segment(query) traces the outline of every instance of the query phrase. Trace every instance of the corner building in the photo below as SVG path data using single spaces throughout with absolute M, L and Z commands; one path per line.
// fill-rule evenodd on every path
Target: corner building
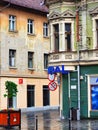
M 5 81 L 10 80 L 8 81 L 12 81 L 16 83 L 18 88 L 18 92 L 17 97 L 12 98 L 14 99 L 9 99 L 9 104 L 11 108 L 19 108 L 23 109 L 25 108 L 30 109 L 34 109 L 53 108 L 58 107 L 59 103 L 58 94 L 58 90 L 56 90 L 55 93 L 48 90 L 48 84 L 49 83 L 47 71 L 48 61 L 48 56 L 50 49 L 49 37 L 48 26 L 48 22 L 47 18 L 48 10 L 46 6 L 41 3 L 41 0 L 0 0 L 0 109 L 6 109 L 7 107 L 7 98 L 4 98 L 5 88 Z
M 48 69 L 49 73 L 56 73 L 60 76 L 61 80 L 60 89 L 60 116 L 64 118 L 69 118 L 69 114 L 72 118 L 73 114 L 73 110 L 75 110 L 76 111 L 78 120 L 82 119 L 83 118 L 97 118 L 98 116 L 98 62 L 98 10 L 98 1 L 96 0 L 95 1 L 91 0 L 46 0 L 46 4 L 49 8 L 49 15 L 48 17 L 50 25 L 50 37 L 51 51 L 49 55 L 49 67 Z M 62 66 L 64 67 L 63 70 L 68 73 L 62 73 Z

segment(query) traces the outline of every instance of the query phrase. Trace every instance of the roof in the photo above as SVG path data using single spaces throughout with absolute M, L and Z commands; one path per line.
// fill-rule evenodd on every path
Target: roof
M 23 7 L 35 10 L 40 11 L 46 13 L 48 13 L 48 8 L 45 6 L 44 1 L 45 0 L 1 0 L 7 2 L 8 2 L 14 5 Z

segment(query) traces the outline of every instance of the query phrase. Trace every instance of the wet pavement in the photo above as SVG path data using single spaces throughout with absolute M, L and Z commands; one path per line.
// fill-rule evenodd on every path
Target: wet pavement
M 22 113 L 21 116 L 21 130 L 98 130 L 98 120 L 88 120 L 72 121 L 70 123 L 70 121 L 66 119 L 67 120 L 61 120 L 59 117 L 59 111 L 57 110 L 44 110 L 46 111 L 36 112 L 30 112 Z M 18 127 L 14 127 L 13 130 L 17 130 L 19 129 Z M 5 129 L 0 127 L 0 130 L 4 130 Z

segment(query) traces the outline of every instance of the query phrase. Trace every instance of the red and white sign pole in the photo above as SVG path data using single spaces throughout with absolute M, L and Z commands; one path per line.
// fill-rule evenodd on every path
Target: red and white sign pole
M 49 74 L 48 77 L 49 81 L 54 81 L 55 79 L 55 74 Z
M 48 78 L 50 82 L 48 85 L 49 89 L 49 90 L 54 91 L 57 89 L 57 83 L 53 80 L 55 80 L 55 74 L 50 74 L 49 73 Z
M 54 91 L 57 89 L 57 83 L 53 81 L 52 81 L 48 84 L 49 90 Z

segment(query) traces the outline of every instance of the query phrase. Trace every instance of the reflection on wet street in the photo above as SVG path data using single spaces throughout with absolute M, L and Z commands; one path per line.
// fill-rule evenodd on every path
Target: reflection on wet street
M 31 112 L 22 114 L 22 130 L 26 130 L 25 129 L 27 130 L 98 130 L 98 120 L 85 120 L 75 121 L 71 121 L 71 125 L 69 125 L 69 120 L 65 119 L 67 120 L 60 120 L 59 115 L 59 111 L 57 110 L 51 110 L 53 111 L 49 111 L 35 112 Z M 37 129 L 36 128 L 36 115 L 37 117 Z M 70 126 L 72 127 L 69 127 Z
M 71 125 L 68 124 L 70 124 L 68 119 L 64 120 L 60 120 L 59 115 L 59 111 L 57 110 L 52 110 L 50 111 L 46 110 L 48 111 L 35 112 L 31 111 L 31 112 L 22 113 L 21 116 L 21 130 L 98 130 L 98 120 L 85 120 L 75 121 L 71 121 Z M 17 127 L 15 127 L 10 130 L 16 130 L 20 129 Z M 0 127 L 0 130 L 5 130 L 4 128 Z

